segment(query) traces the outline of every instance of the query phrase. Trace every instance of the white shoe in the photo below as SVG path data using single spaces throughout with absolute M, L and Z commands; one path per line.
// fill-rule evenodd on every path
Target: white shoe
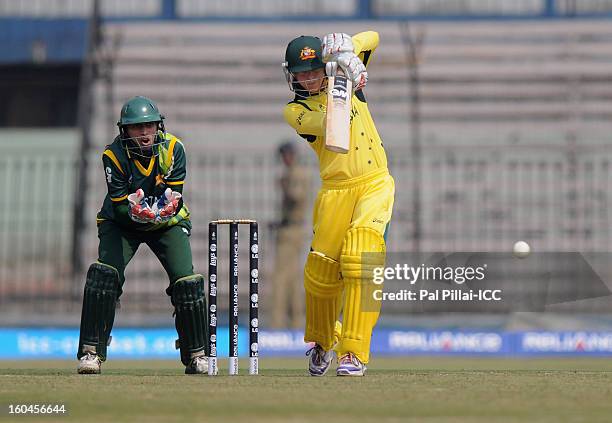
M 334 355 L 334 350 L 326 351 L 319 345 L 315 343 L 315 346 L 307 351 L 306 355 L 310 357 L 309 362 L 309 372 L 311 376 L 324 376 L 328 370 L 333 359 Z
M 101 361 L 97 354 L 91 353 L 87 353 L 79 359 L 79 364 L 76 371 L 80 374 L 100 374 L 101 370 Z
M 208 357 L 204 356 L 200 356 L 192 359 L 190 363 L 186 366 L 185 370 L 185 374 L 208 374 Z
M 340 357 L 338 361 L 337 376 L 364 376 L 367 368 L 353 353 L 349 352 Z

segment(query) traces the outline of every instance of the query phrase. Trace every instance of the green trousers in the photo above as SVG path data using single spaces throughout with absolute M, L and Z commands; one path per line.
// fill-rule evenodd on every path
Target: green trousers
M 148 245 L 159 260 L 169 277 L 169 286 L 165 293 L 171 296 L 171 286 L 178 279 L 194 274 L 191 250 L 189 239 L 192 224 L 187 220 L 169 228 L 156 231 L 130 231 L 112 221 L 103 221 L 98 226 L 99 247 L 98 252 L 98 261 L 111 266 L 118 270 L 121 288 L 125 281 L 125 269 L 142 243 Z M 123 290 L 119 289 L 118 298 Z

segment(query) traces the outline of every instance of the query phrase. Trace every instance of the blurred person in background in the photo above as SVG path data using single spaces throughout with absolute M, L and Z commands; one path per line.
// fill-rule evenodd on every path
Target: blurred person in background
M 303 247 L 306 233 L 304 224 L 307 211 L 307 203 L 311 185 L 308 169 L 299 162 L 298 154 L 294 145 L 290 142 L 285 142 L 279 146 L 278 153 L 283 165 L 283 171 L 279 179 L 278 184 L 281 191 L 281 219 L 277 225 L 275 269 L 273 279 L 272 304 L 273 308 L 271 326 L 276 329 L 291 328 L 296 329 L 302 327 L 304 316 L 304 303 L 301 270 Z
M 183 143 L 165 130 L 163 116 L 154 102 L 146 97 L 138 96 L 130 99 L 123 105 L 118 123 L 119 135 L 103 150 L 102 159 L 107 191 L 102 207 L 97 217 L 99 245 L 97 262 L 92 264 L 87 273 L 84 292 L 77 357 L 79 361 L 77 371 L 81 374 L 98 374 L 107 356 L 107 349 L 114 320 L 116 305 L 123 291 L 126 267 L 142 243 L 147 244 L 158 258 L 169 277 L 169 286 L 166 290 L 173 305 L 181 359 L 187 374 L 207 374 L 206 335 L 208 329 L 203 276 L 194 273 L 189 237 L 192 228 L 188 209 L 183 201 L 182 195 L 186 174 L 186 154 Z

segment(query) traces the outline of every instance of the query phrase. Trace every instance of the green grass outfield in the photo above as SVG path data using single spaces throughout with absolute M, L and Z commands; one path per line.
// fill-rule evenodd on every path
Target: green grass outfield
M 167 361 L 110 361 L 104 364 L 102 375 L 76 375 L 76 361 L 0 361 L 0 421 L 87 422 L 290 422 L 367 422 L 608 422 L 612 421 L 612 359 L 499 359 L 477 358 L 415 358 L 385 359 L 376 358 L 365 378 L 337 378 L 332 370 L 324 379 L 305 376 L 306 359 L 261 359 L 259 376 L 217 377 L 185 376 L 179 363 Z M 8 416 L 8 404 L 66 404 L 68 416 Z M 242 359 L 242 367 L 247 366 L 247 359 Z

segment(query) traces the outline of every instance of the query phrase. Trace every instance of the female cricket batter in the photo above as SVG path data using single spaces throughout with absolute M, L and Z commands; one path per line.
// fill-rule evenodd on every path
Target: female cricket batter
M 141 243 L 147 244 L 159 259 L 170 279 L 170 285 L 166 291 L 174 307 L 176 329 L 178 334 L 181 357 L 187 374 L 207 374 L 206 343 L 207 320 L 203 276 L 194 273 L 189 238 L 191 227 L 189 212 L 182 199 L 183 186 L 186 175 L 186 155 L 182 142 L 164 129 L 163 118 L 153 100 L 139 96 L 129 100 L 123 105 L 118 123 L 119 135 L 104 150 L 102 159 L 108 191 L 97 219 L 99 243 L 98 261 L 90 266 L 85 283 L 78 352 L 78 374 L 100 374 L 101 363 L 106 359 L 107 346 L 114 320 L 115 308 L 125 282 L 124 271 Z
M 379 316 L 380 302 L 373 300 L 366 272 L 384 265 L 385 249 L 385 233 L 391 218 L 394 199 L 394 180 L 389 174 L 384 148 L 369 111 L 363 89 L 367 82 L 366 67 L 380 40 L 376 32 L 368 31 L 352 36 L 340 33 L 327 34 L 322 40 L 311 36 L 300 36 L 288 44 L 283 67 L 291 90 L 295 92 L 295 98 L 285 106 L 284 118 L 310 145 L 318 156 L 322 186 L 315 203 L 313 213 L 313 238 L 304 273 L 304 284 L 306 296 L 306 317 L 305 342 L 315 342 L 315 347 L 309 351 L 309 373 L 313 376 L 323 376 L 330 367 L 334 350 L 338 355 L 337 376 L 363 376 L 369 359 L 371 333 Z M 346 155 L 325 149 L 326 95 L 326 74 L 333 74 L 338 65 L 351 80 L 355 89 L 351 104 L 350 149 Z M 334 345 L 335 323 L 342 311 L 341 333 L 336 335 L 338 343 Z

